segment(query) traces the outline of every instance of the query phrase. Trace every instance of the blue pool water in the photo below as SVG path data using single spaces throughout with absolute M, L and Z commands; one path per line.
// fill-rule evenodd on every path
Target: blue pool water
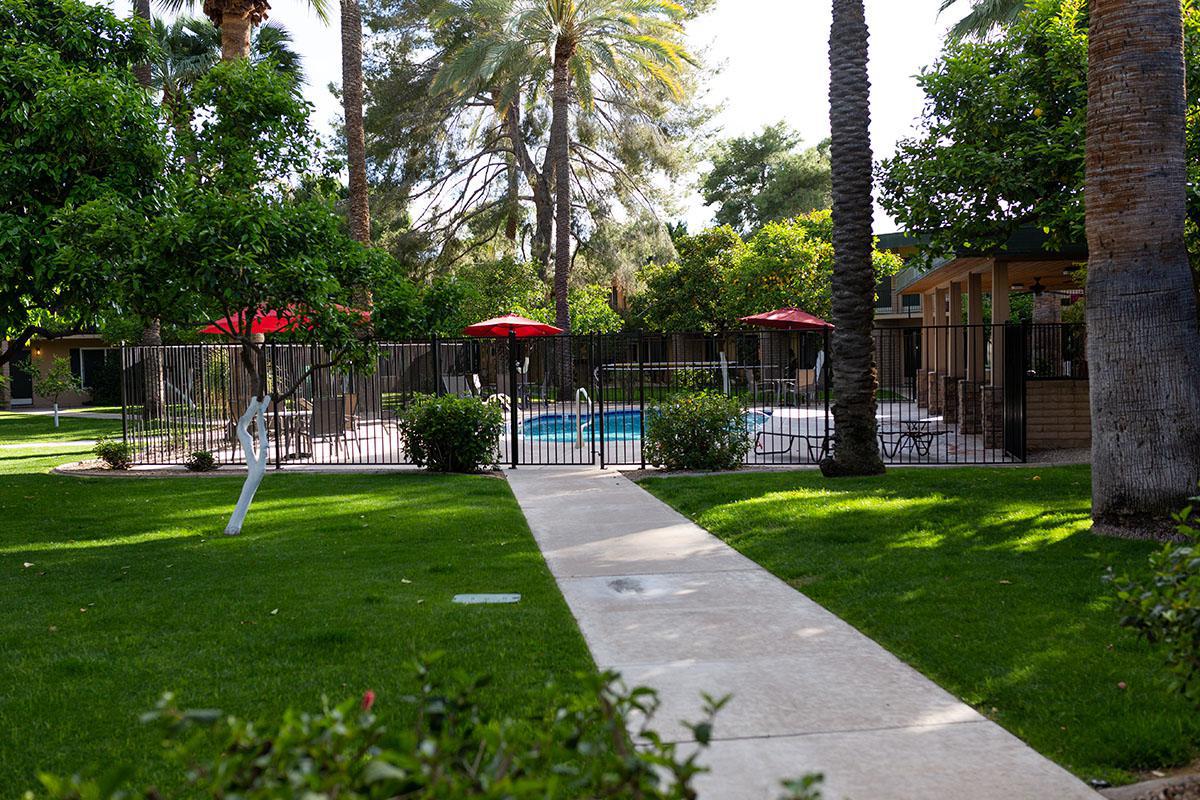
M 522 424 L 522 433 L 525 437 L 545 441 L 574 441 L 576 434 L 576 414 L 544 414 L 525 420 Z M 603 433 L 605 441 L 637 441 L 642 436 L 638 410 L 604 411 L 603 418 Z M 589 440 L 594 434 L 598 441 L 600 433 L 601 414 L 595 413 L 583 419 L 583 437 Z M 752 431 L 762 428 L 770 417 L 763 412 L 746 412 L 747 427 Z

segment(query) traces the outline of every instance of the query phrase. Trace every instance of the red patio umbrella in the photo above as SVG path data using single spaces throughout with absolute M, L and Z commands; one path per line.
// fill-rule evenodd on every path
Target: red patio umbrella
M 464 334 L 477 337 L 495 337 L 500 338 L 509 336 L 510 332 L 514 334 L 519 338 L 542 336 L 550 336 L 563 333 L 563 329 L 515 315 L 506 315 L 470 325 L 463 329 Z
M 294 307 L 290 307 L 281 313 L 275 310 L 258 313 L 253 313 L 247 310 L 238 315 L 222 318 L 198 331 L 205 334 L 230 335 L 240 334 L 245 320 L 249 318 L 249 333 L 254 334 L 265 334 L 291 330 L 300 325 L 308 326 L 310 322 L 305 314 Z M 370 319 L 370 311 L 349 308 L 335 303 L 334 307 L 343 312 L 357 314 L 365 321 Z
M 739 318 L 742 322 L 763 327 L 793 330 L 800 330 L 821 331 L 834 329 L 834 325 L 799 308 L 790 307 Z

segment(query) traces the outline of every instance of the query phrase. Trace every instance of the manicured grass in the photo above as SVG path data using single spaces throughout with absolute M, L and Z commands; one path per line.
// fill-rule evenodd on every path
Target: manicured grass
M 4 412 L 0 412 L 0 444 L 10 444 L 24 442 L 48 442 L 98 439 L 106 435 L 119 436 L 122 429 L 121 420 L 97 418 L 81 414 L 60 414 L 60 426 L 55 429 L 52 415 L 38 415 Z
M 136 721 L 168 689 L 187 707 L 215 707 L 250 718 L 274 718 L 286 708 L 319 709 L 323 694 L 335 701 L 374 689 L 380 716 L 402 725 L 410 712 L 402 697 L 416 689 L 408 664 L 420 654 L 443 651 L 440 667 L 494 676 L 483 701 L 491 709 L 518 717 L 547 708 L 547 681 L 575 688 L 575 673 L 593 668 L 580 635 L 504 481 L 480 476 L 268 474 L 240 538 L 220 535 L 240 485 L 238 477 L 74 478 L 44 474 L 53 463 L 77 459 L 86 448 L 0 449 L 0 703 L 0 795 L 13 796 L 34 785 L 35 770 L 97 772 L 116 762 L 133 763 L 139 783 L 173 784 L 154 731 Z M 452 595 L 467 592 L 520 592 L 519 605 L 457 605 Z
M 1200 714 L 1167 689 L 1163 656 L 1120 627 L 1109 587 L 1100 580 L 1106 565 L 1143 571 L 1153 544 L 1097 537 L 1089 532 L 1089 475 L 1087 467 L 893 470 L 883 478 L 828 481 L 815 472 L 645 479 L 642 485 L 757 562 L 859 628 L 912 665 L 1079 776 L 1124 783 L 1138 771 L 1186 763 L 1200 752 Z

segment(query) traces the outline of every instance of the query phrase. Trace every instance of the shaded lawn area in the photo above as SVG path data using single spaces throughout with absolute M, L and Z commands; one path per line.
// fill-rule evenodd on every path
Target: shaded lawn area
M 768 473 L 644 479 L 642 486 L 884 645 L 902 659 L 1083 778 L 1128 782 L 1137 771 L 1186 763 L 1200 752 L 1200 714 L 1168 690 L 1164 656 L 1119 627 L 1110 588 L 1100 580 L 1106 565 L 1143 572 L 1154 544 L 1097 537 L 1090 533 L 1088 467 L 898 469 L 881 478 L 828 481 L 815 472 Z
M 274 717 L 288 707 L 317 710 L 324 694 L 334 702 L 373 689 L 381 718 L 402 725 L 410 716 L 401 696 L 416 690 L 409 663 L 420 654 L 443 651 L 440 668 L 495 676 L 483 697 L 486 707 L 515 716 L 541 713 L 548 705 L 547 681 L 577 689 L 576 672 L 594 669 L 584 643 L 504 481 L 480 476 L 268 474 L 240 538 L 220 535 L 241 483 L 239 478 L 87 479 L 43 474 L 52 464 L 78 459 L 87 449 L 45 448 L 0 451 L 0 698 L 0 796 L 33 787 L 35 770 L 99 772 L 119 761 L 136 765 L 138 783 L 173 784 L 154 730 L 136 721 L 167 690 L 175 691 L 184 707 L 215 707 L 250 718 Z M 520 605 L 455 605 L 450 598 L 463 592 L 520 592 Z
M 106 435 L 119 436 L 122 429 L 121 420 L 97 418 L 83 414 L 60 414 L 60 426 L 55 429 L 52 415 L 38 415 L 7 412 L 0 412 L 0 444 L 14 444 L 24 442 L 48 442 L 98 439 Z

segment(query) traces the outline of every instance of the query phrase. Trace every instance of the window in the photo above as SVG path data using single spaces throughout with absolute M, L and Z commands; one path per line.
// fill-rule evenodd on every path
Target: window
M 890 309 L 893 307 L 892 284 L 892 278 L 889 276 L 881 279 L 878 283 L 875 290 L 876 296 L 875 309 Z
M 80 384 L 86 388 L 93 388 L 97 380 L 101 380 L 101 375 L 108 364 L 117 357 L 113 348 L 93 348 L 71 348 L 70 353 L 71 369 L 73 374 L 80 379 Z

